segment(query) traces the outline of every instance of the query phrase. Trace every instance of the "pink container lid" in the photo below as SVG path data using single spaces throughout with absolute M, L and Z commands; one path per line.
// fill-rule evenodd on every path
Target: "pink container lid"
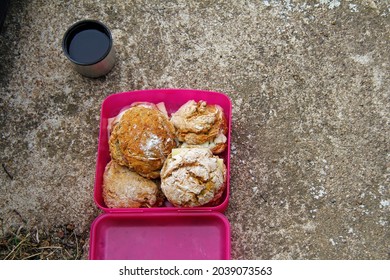
M 94 190 L 94 199 L 97 206 L 105 212 L 153 212 L 184 211 L 187 209 L 203 211 L 215 211 L 224 212 L 228 205 L 230 189 L 230 145 L 231 115 L 232 107 L 231 102 L 228 96 L 222 93 L 201 90 L 185 89 L 155 89 L 151 90 L 144 90 L 119 93 L 110 95 L 103 101 L 101 109 L 100 126 L 99 138 Z M 223 108 L 228 124 L 227 147 L 225 151 L 218 156 L 224 159 L 227 171 L 226 189 L 222 197 L 220 204 L 210 207 L 183 208 L 171 207 L 133 208 L 108 208 L 105 204 L 102 195 L 102 187 L 103 175 L 105 167 L 110 160 L 107 125 L 108 125 L 108 119 L 116 116 L 124 108 L 135 102 L 145 102 L 156 103 L 164 102 L 169 115 L 179 109 L 180 106 L 190 100 L 200 101 L 201 100 L 205 101 L 209 104 L 217 104 Z
M 217 212 L 184 212 L 178 213 L 172 212 L 160 213 L 107 213 L 100 216 L 94 221 L 91 227 L 91 233 L 89 259 L 96 260 L 209 260 L 219 260 L 230 259 L 230 227 L 226 217 L 222 214 Z

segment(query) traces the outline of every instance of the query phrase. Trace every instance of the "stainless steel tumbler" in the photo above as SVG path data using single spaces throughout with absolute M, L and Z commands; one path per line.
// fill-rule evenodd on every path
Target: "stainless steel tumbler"
M 95 78 L 105 75 L 112 69 L 115 64 L 115 53 L 112 36 L 110 30 L 101 22 L 94 20 L 82 20 L 72 25 L 66 32 L 63 38 L 62 45 L 64 53 L 73 65 L 76 71 L 85 76 Z

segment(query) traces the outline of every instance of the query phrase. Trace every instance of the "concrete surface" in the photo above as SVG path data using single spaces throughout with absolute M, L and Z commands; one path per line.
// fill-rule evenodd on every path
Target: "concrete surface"
M 90 224 L 99 213 L 92 200 L 100 105 L 103 99 L 111 93 L 138 89 L 159 88 L 198 88 L 228 93 L 233 102 L 231 192 L 230 204 L 226 214 L 231 223 L 233 259 L 390 259 L 389 112 L 390 76 L 390 6 L 389 1 L 323 0 L 315 1 L 95 1 L 12 1 L 0 39 L 0 144 L 1 148 L 0 195 L 1 235 L 14 226 L 36 227 L 44 229 L 73 222 L 78 232 L 88 232 Z M 111 28 L 118 54 L 118 64 L 105 78 L 87 79 L 75 73 L 62 53 L 61 38 L 68 26 L 84 18 L 101 20 Z

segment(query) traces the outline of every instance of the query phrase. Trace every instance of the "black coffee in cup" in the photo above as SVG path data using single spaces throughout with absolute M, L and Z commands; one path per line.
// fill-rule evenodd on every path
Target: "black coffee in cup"
M 71 26 L 65 34 L 63 40 L 63 49 L 66 56 L 73 64 L 78 72 L 89 77 L 98 77 L 104 75 L 110 71 L 115 62 L 115 57 L 113 47 L 113 42 L 111 34 L 108 28 L 100 22 L 92 20 L 83 20 Z

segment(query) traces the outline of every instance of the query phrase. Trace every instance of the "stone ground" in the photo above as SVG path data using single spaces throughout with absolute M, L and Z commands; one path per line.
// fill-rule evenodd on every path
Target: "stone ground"
M 61 237 L 56 229 L 69 227 L 79 236 L 88 237 L 91 222 L 100 213 L 93 201 L 93 188 L 100 108 L 102 100 L 111 93 L 139 89 L 162 88 L 194 88 L 225 92 L 233 101 L 231 177 L 231 194 L 229 207 L 225 214 L 231 222 L 232 259 L 390 259 L 390 187 L 389 183 L 390 113 L 390 4 L 389 0 L 249 1 L 105 1 L 101 0 L 61 1 L 12 1 L 0 38 L 0 161 L 0 236 L 4 237 L 15 229 L 34 232 L 55 232 Z M 74 71 L 62 53 L 61 39 L 68 26 L 85 18 L 102 20 L 112 31 L 119 61 L 106 77 L 96 79 L 85 78 Z M 88 249 L 86 245 L 82 254 L 85 259 Z

